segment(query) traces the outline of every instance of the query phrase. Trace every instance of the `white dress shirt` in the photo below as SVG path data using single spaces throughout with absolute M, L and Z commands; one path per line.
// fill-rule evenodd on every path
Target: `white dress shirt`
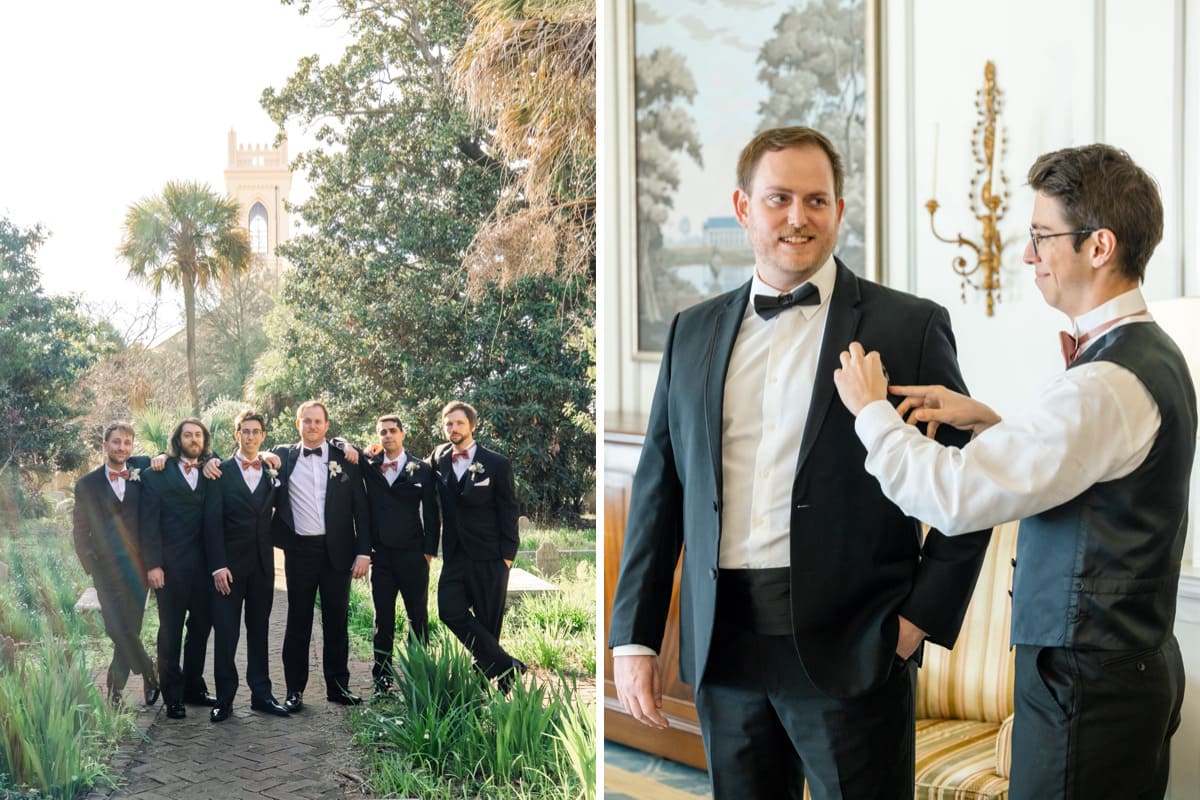
M 762 568 L 790 566 L 790 510 L 791 494 L 810 403 L 829 306 L 836 280 L 836 265 L 832 256 L 809 281 L 819 289 L 819 305 L 789 307 L 768 321 L 760 318 L 753 308 L 754 294 L 777 295 L 782 291 L 763 282 L 755 269 L 748 302 L 725 376 L 722 428 L 722 456 L 723 476 L 719 568 Z M 656 655 L 655 649 L 635 643 L 613 647 L 613 656 Z
M 257 488 L 262 477 L 263 471 L 261 465 L 261 454 L 256 457 L 260 465 L 256 467 L 246 468 L 242 466 L 249 461 L 239 450 L 235 455 L 238 465 L 238 470 L 241 474 L 251 494 L 253 494 Z
M 452 449 L 452 468 L 457 479 L 461 481 L 468 468 L 474 459 L 477 446 L 474 442 L 467 448 L 468 458 L 453 459 L 453 454 L 460 451 Z
M 177 462 L 177 467 L 192 490 L 197 488 L 200 475 L 200 470 L 203 465 L 196 463 L 190 471 L 185 468 L 185 464 L 190 463 L 180 458 Z
M 756 271 L 750 288 L 751 296 L 738 332 L 725 377 L 722 428 L 722 455 L 723 477 L 719 567 L 724 568 L 762 568 L 790 566 L 791 496 L 832 292 L 836 281 L 836 266 L 832 258 L 809 280 L 820 292 L 820 305 L 792 306 L 767 321 L 754 312 L 752 297 L 756 294 L 778 295 L 781 290 L 764 283 Z
M 125 478 L 117 477 L 115 478 L 109 478 L 110 487 L 120 502 L 124 501 L 126 482 Z M 105 465 L 106 477 L 110 475 L 114 472 L 121 472 L 128 469 L 127 463 L 120 468 L 115 470 L 106 463 Z
M 328 442 L 322 442 L 320 455 L 303 455 L 304 444 L 300 444 L 300 451 L 288 482 L 288 490 L 296 535 L 323 535 L 325 531 L 325 502 L 328 480 L 329 446 Z
M 1141 465 L 1153 445 L 1162 421 L 1154 399 L 1131 371 L 1107 361 L 1084 363 L 1065 371 L 1046 387 L 1036 409 L 993 425 L 962 448 L 945 447 L 925 437 L 914 427 L 906 424 L 887 401 L 875 401 L 864 408 L 856 420 L 856 431 L 867 449 L 866 469 L 879 480 L 883 493 L 907 513 L 952 536 L 1043 512 L 1074 498 L 1094 484 L 1124 477 Z M 1134 288 L 1074 320 L 1077 336 L 1125 315 L 1113 328 L 1152 321 L 1140 291 Z M 1084 344 L 1084 351 L 1103 339 L 1103 335 Z
M 393 484 L 400 473 L 407 463 L 407 453 L 402 449 L 395 460 L 388 459 L 385 453 L 384 460 L 381 464 L 381 471 L 389 486 Z M 396 463 L 395 469 L 388 470 L 383 468 L 387 463 Z

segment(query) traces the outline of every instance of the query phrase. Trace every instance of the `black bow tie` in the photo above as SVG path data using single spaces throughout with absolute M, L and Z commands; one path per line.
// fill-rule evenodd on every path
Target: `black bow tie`
M 320 456 L 322 452 L 322 447 L 312 448 L 302 447 L 303 456 L 315 455 Z
M 753 299 L 754 309 L 757 314 L 765 320 L 769 320 L 785 309 L 794 305 L 819 305 L 820 301 L 819 289 L 810 283 L 805 283 L 790 293 L 775 295 L 756 294 Z

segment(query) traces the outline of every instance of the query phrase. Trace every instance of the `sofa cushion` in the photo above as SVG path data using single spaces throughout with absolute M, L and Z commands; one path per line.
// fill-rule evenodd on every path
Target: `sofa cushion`
M 1009 779 L 996 773 L 996 741 L 1001 725 L 996 723 L 960 720 L 918 719 L 916 725 L 916 745 L 915 800 L 1007 800 Z
M 918 671 L 916 718 L 970 720 L 992 723 L 996 726 L 1013 713 L 1014 654 L 1009 645 L 1011 610 L 1012 559 L 1015 555 L 1018 522 L 1012 522 L 996 527 L 959 635 L 952 651 L 933 645 L 926 648 L 923 667 Z

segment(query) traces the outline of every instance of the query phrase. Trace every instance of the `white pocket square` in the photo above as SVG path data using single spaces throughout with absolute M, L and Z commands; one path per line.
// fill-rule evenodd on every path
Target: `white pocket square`
M 474 484 L 477 487 L 482 487 L 490 485 L 490 478 L 486 478 Z
M 413 483 L 412 486 L 416 488 L 420 488 L 422 485 L 422 484 L 418 482 L 419 483 Z

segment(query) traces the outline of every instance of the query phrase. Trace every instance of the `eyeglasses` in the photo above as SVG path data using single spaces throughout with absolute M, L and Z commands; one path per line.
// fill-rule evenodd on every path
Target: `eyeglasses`
M 1038 234 L 1031 227 L 1029 233 L 1035 256 L 1040 257 L 1038 246 L 1041 241 L 1045 239 L 1063 236 L 1072 235 L 1079 237 L 1087 236 L 1099 229 L 1086 229 L 1056 233 L 1044 234 Z M 1082 239 L 1075 244 L 1077 249 Z
M 261 429 L 249 429 L 243 428 L 238 431 L 242 436 L 259 436 L 264 435 L 265 431 Z

